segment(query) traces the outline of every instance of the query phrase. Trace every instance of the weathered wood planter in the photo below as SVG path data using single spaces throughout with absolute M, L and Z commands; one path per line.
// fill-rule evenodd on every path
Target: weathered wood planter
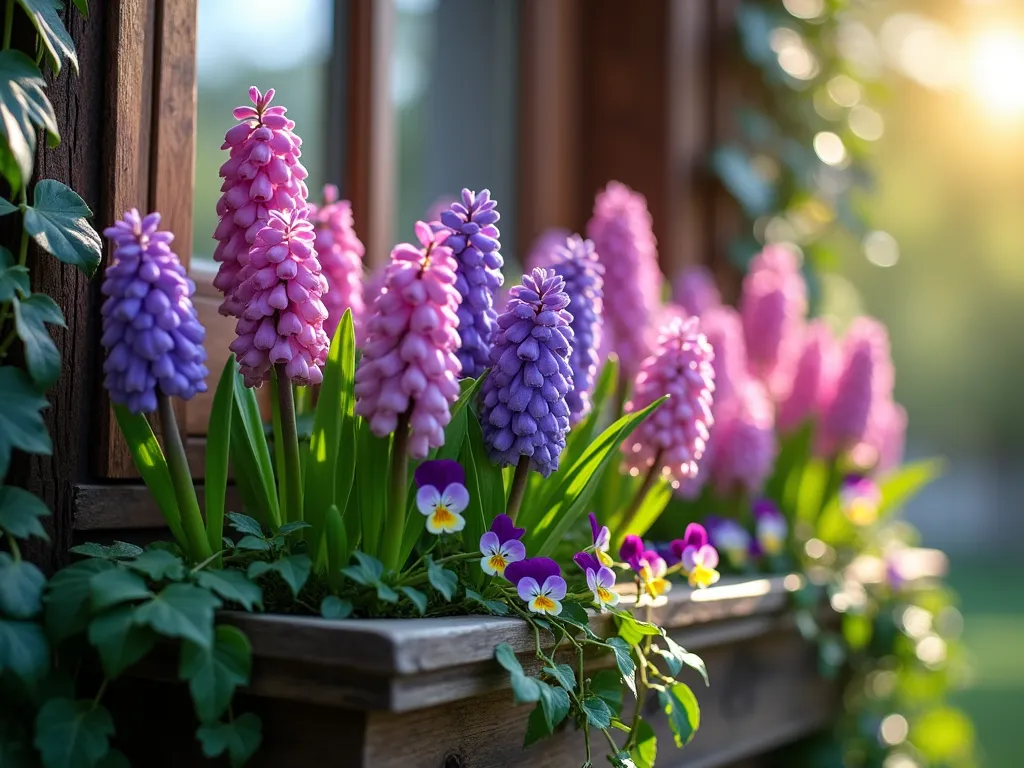
M 493 768 L 515 765 L 565 767 L 583 763 L 583 736 L 570 725 L 524 752 L 521 748 L 530 706 L 514 706 L 506 672 L 492 659 L 495 645 L 510 642 L 527 668 L 534 668 L 532 633 L 517 619 L 474 617 L 409 620 L 330 620 L 270 615 L 227 614 L 226 619 L 244 630 L 252 642 L 255 660 L 251 688 L 236 699 L 235 711 L 257 711 L 264 720 L 264 742 L 252 765 L 370 766 L 377 768 Z M 659 766 L 723 767 L 793 740 L 829 722 L 838 702 L 837 688 L 818 677 L 816 649 L 798 634 L 789 609 L 783 577 L 748 580 L 734 579 L 698 594 L 679 586 L 653 609 L 653 621 L 669 629 L 674 640 L 705 658 L 712 683 L 707 690 L 691 675 L 702 709 L 701 729 L 685 750 L 675 750 L 665 716 L 653 717 L 659 740 Z M 117 687 L 110 700 L 125 749 L 134 764 L 177 766 L 206 765 L 194 737 L 195 724 L 181 714 L 192 711 L 183 685 L 137 679 Z M 594 616 L 592 626 L 596 632 L 612 632 L 611 617 Z M 612 664 L 611 657 L 591 659 L 594 669 Z M 170 728 L 154 728 L 154 717 L 175 724 Z M 171 678 L 171 666 L 153 676 Z M 145 709 L 137 705 L 140 695 L 146 698 Z

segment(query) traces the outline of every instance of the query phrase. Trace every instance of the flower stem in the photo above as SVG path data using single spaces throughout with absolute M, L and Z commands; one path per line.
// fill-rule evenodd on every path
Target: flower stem
M 280 427 L 284 464 L 288 508 L 283 515 L 284 521 L 299 521 L 303 519 L 301 470 L 293 391 L 283 363 L 277 363 L 274 368 L 277 381 L 277 398 L 281 423 Z
M 182 526 L 192 561 L 202 561 L 213 555 L 207 536 L 185 451 L 181 438 L 170 397 L 161 392 L 158 396 L 158 412 L 168 466 L 181 517 Z
M 408 479 L 408 467 L 409 413 L 405 412 L 399 417 L 392 444 L 390 486 L 388 499 L 389 509 L 385 521 L 384 534 L 381 544 L 381 560 L 387 570 L 396 570 L 401 564 L 399 562 L 407 509 Z
M 641 486 L 624 514 L 618 527 L 616 549 L 620 546 L 643 502 L 659 477 L 662 463 L 663 451 L 659 450 L 655 456 L 652 464 L 647 473 Z
M 516 468 L 511 484 L 510 492 L 506 512 L 514 524 L 525 493 L 530 469 L 530 457 L 525 456 L 521 456 Z
M 13 25 L 13 15 L 15 0 L 7 0 L 6 5 L 4 22 L 3 43 L 3 50 L 9 49 L 11 45 L 11 41 Z

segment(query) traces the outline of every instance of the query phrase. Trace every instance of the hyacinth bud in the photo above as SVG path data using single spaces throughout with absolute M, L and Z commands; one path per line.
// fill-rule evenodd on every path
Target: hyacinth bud
M 569 424 L 569 409 L 566 400 L 574 385 L 569 359 L 573 341 L 572 316 L 567 310 L 569 298 L 565 291 L 565 281 L 553 271 L 539 268 L 524 276 L 522 284 L 512 288 L 505 312 L 499 315 L 490 360 L 492 369 L 482 384 L 481 419 L 485 443 L 492 461 L 503 466 L 517 464 L 522 457 L 530 457 L 532 467 L 546 476 L 557 469 Z
M 494 305 L 495 296 L 503 281 L 501 270 L 503 263 L 500 253 L 499 230 L 495 225 L 499 218 L 495 202 L 486 188 L 478 194 L 463 188 L 461 202 L 455 202 L 440 217 L 440 226 L 451 234 L 446 243 L 454 255 L 458 266 L 456 288 L 463 299 L 458 311 L 459 325 L 458 329 L 461 345 L 457 353 L 463 376 L 477 378 L 487 368 L 497 315 Z
M 742 382 L 748 378 L 746 348 L 740 316 L 736 310 L 726 305 L 709 308 L 700 319 L 700 329 L 707 339 L 714 352 L 713 366 L 715 375 L 715 410 L 723 409 L 734 396 Z
M 824 409 L 818 449 L 825 455 L 832 455 L 852 448 L 866 438 L 873 406 L 891 399 L 894 380 L 894 373 L 890 355 L 888 336 L 885 327 L 871 318 L 862 317 L 855 320 L 848 331 L 843 344 L 841 371 L 835 384 L 834 393 Z
M 565 240 L 553 253 L 550 266 L 565 280 L 565 291 L 570 299 L 569 310 L 573 318 L 570 325 L 574 339 L 569 360 L 574 388 L 565 396 L 570 412 L 570 424 L 574 424 L 591 410 L 591 391 L 595 383 L 598 365 L 598 350 L 600 343 L 603 318 L 603 266 L 598 261 L 592 241 L 573 235 Z
M 758 493 L 771 473 L 777 451 L 773 404 L 764 385 L 755 379 L 749 377 L 740 386 L 726 411 L 715 414 L 718 419 L 712 475 L 719 493 L 728 494 L 739 488 L 750 494 Z
M 233 109 L 233 115 L 240 122 L 227 131 L 222 149 L 230 150 L 230 158 L 220 168 L 219 175 L 224 178 L 217 207 L 219 222 L 213 237 L 219 242 L 213 258 L 221 264 L 213 284 L 226 296 L 220 308 L 221 314 L 240 317 L 243 303 L 234 296 L 240 282 L 241 260 L 269 218 L 270 212 L 304 208 L 308 194 L 304 180 L 309 174 L 299 161 L 301 140 L 293 131 L 295 124 L 285 116 L 286 108 L 282 106 L 269 106 L 274 96 L 273 88 L 263 94 L 255 87 L 250 87 L 249 96 L 254 106 L 241 106 Z
M 106 269 L 101 292 L 107 297 L 102 306 L 103 329 L 102 342 L 108 353 L 104 366 L 105 385 L 113 402 L 124 405 L 133 413 L 156 411 L 158 394 L 189 399 L 206 389 L 206 353 L 203 347 L 205 332 L 191 301 L 195 286 L 171 248 L 173 233 L 158 230 L 160 213 L 151 213 L 144 218 L 133 208 L 122 219 L 103 231 L 115 246 L 112 263 Z
M 777 245 L 768 245 L 752 260 L 749 271 L 744 279 L 740 305 L 748 356 L 748 366 L 751 373 L 768 384 L 771 391 L 776 394 L 780 382 L 787 382 L 791 378 L 786 366 L 793 366 L 800 342 L 799 331 L 807 311 L 806 286 L 795 254 L 787 248 Z
M 654 353 L 645 360 L 635 382 L 632 400 L 626 404 L 626 413 L 641 410 L 665 395 L 671 396 L 639 425 L 623 448 L 631 474 L 636 475 L 653 467 L 664 474 L 671 475 L 676 483 L 697 474 L 697 463 L 703 454 L 713 421 L 712 412 L 715 373 L 712 364 L 714 353 L 705 336 L 699 332 L 698 320 L 674 318 L 662 327 Z
M 605 326 L 606 342 L 603 349 L 617 353 L 623 373 L 632 378 L 653 349 L 657 330 L 654 324 L 660 303 L 661 277 L 657 260 L 656 242 L 652 229 L 652 220 L 644 197 L 618 182 L 611 182 L 596 198 L 594 212 L 587 226 L 587 235 L 594 243 L 600 261 L 605 267 Z
M 799 428 L 806 420 L 820 415 L 822 406 L 827 400 L 830 388 L 834 383 L 839 362 L 836 344 L 831 332 L 823 322 L 816 320 L 806 327 L 802 350 L 798 359 L 788 393 L 782 400 L 778 412 L 778 425 L 780 432 L 787 433 Z
M 257 387 L 269 379 L 272 366 L 283 362 L 287 377 L 297 385 L 319 384 L 322 380 L 322 367 L 326 361 L 329 341 L 323 326 L 328 313 L 321 298 L 327 287 L 314 247 L 315 234 L 304 210 L 283 212 L 273 211 L 248 252 L 242 256 L 240 283 L 235 294 L 243 309 L 236 326 L 236 338 L 229 347 L 236 354 L 246 386 Z
M 329 339 L 333 338 L 336 329 L 346 310 L 351 310 L 354 324 L 358 327 L 362 322 L 364 310 L 363 287 L 362 281 L 364 246 L 354 232 L 351 203 L 338 199 L 338 188 L 327 184 L 324 188 L 324 205 L 320 207 L 310 206 L 310 219 L 313 223 L 316 235 L 315 248 L 328 289 L 322 298 L 328 314 L 323 328 Z
M 526 257 L 524 268 L 528 271 L 538 267 L 545 268 L 552 266 L 557 251 L 565 246 L 567 240 L 573 233 L 566 229 L 559 227 L 551 227 L 541 232 L 534 241 Z
M 673 300 L 679 304 L 688 315 L 702 317 L 709 309 L 721 305 L 721 296 L 716 284 L 714 276 L 708 268 L 700 265 L 692 265 L 686 267 L 678 274 L 673 282 Z
M 450 421 L 450 406 L 459 396 L 459 363 L 455 353 L 459 345 L 457 312 L 461 298 L 456 288 L 456 261 L 446 243 L 447 231 L 433 232 L 425 222 L 417 222 L 415 229 L 420 246 L 404 243 L 394 247 L 384 278 L 384 286 L 376 299 L 366 326 L 367 338 L 355 377 L 356 412 L 368 420 L 373 433 L 381 438 L 395 431 L 402 416 L 408 413 L 409 435 L 409 456 L 415 459 L 425 458 L 431 448 L 437 448 L 444 444 L 444 429 Z

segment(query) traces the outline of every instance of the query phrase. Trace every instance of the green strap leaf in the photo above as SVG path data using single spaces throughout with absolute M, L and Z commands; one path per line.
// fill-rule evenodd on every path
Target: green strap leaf
M 61 367 L 61 356 L 47 328 L 46 322 L 66 328 L 63 315 L 59 307 L 50 297 L 43 294 L 32 294 L 23 299 L 12 298 L 16 332 L 23 343 L 26 363 L 29 373 L 40 389 L 47 389 L 57 380 Z
M 224 547 L 222 543 L 231 436 L 231 425 L 234 408 L 234 383 L 237 373 L 237 366 L 234 356 L 230 355 L 226 361 L 214 395 L 207 434 L 205 475 L 204 482 L 207 539 L 212 552 L 218 552 Z
M 327 561 L 327 574 L 329 584 L 332 590 L 337 591 L 341 585 L 341 569 L 347 565 L 349 557 L 349 546 L 347 538 L 347 534 L 341 514 L 337 506 L 333 504 L 328 508 L 325 523 L 325 538 Z
M 242 492 L 247 508 L 260 516 L 263 523 L 275 532 L 281 523 L 274 473 L 269 449 L 263 430 L 259 407 L 254 391 L 245 386 L 241 374 L 234 376 L 234 407 L 231 423 L 231 459 L 234 466 L 236 483 Z
M 380 554 L 380 539 L 383 522 L 387 509 L 387 483 L 381 482 L 381 474 L 390 464 L 391 437 L 377 438 L 372 434 L 367 420 L 359 418 L 357 430 L 358 453 L 355 469 L 356 476 L 355 492 L 357 507 L 361 520 L 362 550 L 368 554 L 375 555 Z
M 39 393 L 26 373 L 16 367 L 4 366 L 0 368 L 0 479 L 6 476 L 9 467 L 11 451 L 16 448 L 28 453 L 46 455 L 52 455 L 52 443 L 40 412 L 49 406 L 46 398 Z
M 24 228 L 40 247 L 63 262 L 78 267 L 88 278 L 94 274 L 100 262 L 102 249 L 100 237 L 87 220 L 92 214 L 80 196 L 64 184 L 47 179 L 39 182 L 33 192 L 33 204 L 23 208 Z

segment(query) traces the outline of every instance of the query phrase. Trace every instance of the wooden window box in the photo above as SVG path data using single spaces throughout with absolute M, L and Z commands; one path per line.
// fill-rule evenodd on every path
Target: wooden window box
M 528 670 L 534 667 L 532 634 L 519 619 L 476 616 L 409 620 L 340 620 L 231 612 L 221 618 L 243 629 L 253 643 L 254 663 L 251 687 L 235 697 L 234 712 L 256 711 L 264 721 L 263 743 L 250 766 L 309 765 L 397 768 L 493 768 L 512 765 L 560 768 L 583 763 L 583 737 L 569 723 L 525 752 L 521 749 L 531 705 L 514 706 L 506 672 L 493 659 L 494 646 L 506 641 L 514 647 Z M 731 579 L 698 594 L 678 585 L 653 611 L 653 621 L 667 628 L 674 640 L 705 658 L 712 686 L 704 689 L 695 673 L 688 675 L 703 709 L 701 729 L 688 747 L 676 751 L 664 716 L 652 717 L 659 741 L 659 766 L 724 767 L 796 739 L 828 724 L 837 710 L 840 689 L 818 676 L 817 649 L 797 632 L 783 578 Z M 145 675 L 113 686 L 106 700 L 118 724 L 118 738 L 133 764 L 180 767 L 205 764 L 194 736 L 195 725 L 185 685 L 171 682 L 176 672 L 176 654 L 143 671 Z M 608 634 L 615 632 L 610 615 L 592 617 L 593 631 Z M 590 659 L 591 669 L 612 665 L 609 656 Z M 604 762 L 603 753 L 595 752 L 595 766 Z M 655 713 L 656 699 L 644 703 Z M 606 745 L 595 739 L 595 751 Z

